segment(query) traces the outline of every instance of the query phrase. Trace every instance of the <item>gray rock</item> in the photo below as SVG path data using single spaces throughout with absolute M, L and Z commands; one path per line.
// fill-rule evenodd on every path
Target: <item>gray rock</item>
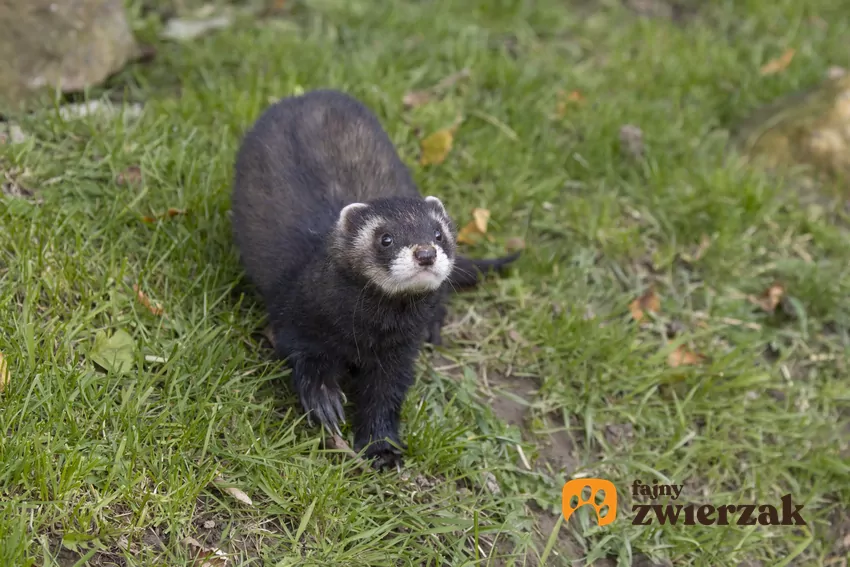
M 28 109 L 49 99 L 57 89 L 63 92 L 77 92 L 101 82 L 120 69 L 129 61 L 139 56 L 141 49 L 135 39 L 128 21 L 123 0 L 3 0 L 0 4 L 0 112 L 4 113 Z

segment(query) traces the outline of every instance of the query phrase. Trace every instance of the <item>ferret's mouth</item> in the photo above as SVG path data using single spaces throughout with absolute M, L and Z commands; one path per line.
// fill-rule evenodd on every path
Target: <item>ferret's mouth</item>
M 416 273 L 406 279 L 408 281 L 436 280 L 441 280 L 443 279 L 439 273 L 435 270 L 433 266 L 429 266 L 425 267 L 420 267 Z
M 428 289 L 436 289 L 442 283 L 445 278 L 435 270 L 432 265 L 427 267 L 420 267 L 417 272 L 405 278 L 399 282 L 401 287 L 411 289 L 421 288 Z

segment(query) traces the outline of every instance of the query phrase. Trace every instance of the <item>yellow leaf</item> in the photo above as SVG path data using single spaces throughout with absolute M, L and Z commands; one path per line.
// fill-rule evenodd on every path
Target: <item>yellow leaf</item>
M 490 215 L 490 211 L 486 209 L 477 208 L 473 210 L 473 216 L 475 225 L 477 229 L 480 233 L 485 234 L 487 230 L 487 225 Z
M 0 393 L 2 393 L 10 382 L 10 374 L 8 370 L 8 365 L 2 353 L 0 353 Z
M 474 236 L 486 234 L 488 221 L 490 216 L 490 211 L 486 209 L 477 208 L 473 210 L 473 220 L 461 229 L 458 234 L 457 243 L 474 244 L 476 240 Z
M 795 49 L 789 48 L 779 57 L 771 60 L 761 68 L 761 75 L 767 75 L 776 73 L 782 71 L 788 67 L 794 57 Z
M 454 128 L 447 128 L 433 133 L 422 140 L 421 145 L 421 152 L 420 164 L 424 166 L 431 164 L 441 164 L 445 159 L 453 146 Z

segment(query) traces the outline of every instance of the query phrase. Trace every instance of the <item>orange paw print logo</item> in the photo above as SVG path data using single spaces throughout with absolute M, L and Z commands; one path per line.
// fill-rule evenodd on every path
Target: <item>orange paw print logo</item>
M 562 510 L 565 523 L 575 511 L 582 506 L 588 504 L 594 507 L 596 513 L 598 526 L 604 526 L 610 524 L 616 519 L 617 511 L 617 494 L 615 486 L 609 480 L 589 478 L 569 480 L 564 486 L 562 493 Z M 587 499 L 582 494 L 587 488 L 591 491 Z M 603 497 L 600 503 L 596 503 L 596 498 L 601 493 Z

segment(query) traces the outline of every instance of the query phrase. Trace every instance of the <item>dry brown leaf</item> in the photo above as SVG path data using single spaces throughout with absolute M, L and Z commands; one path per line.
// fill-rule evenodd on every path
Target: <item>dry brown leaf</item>
M 557 117 L 561 118 L 566 114 L 568 106 L 578 104 L 583 102 L 585 98 L 580 91 L 574 90 L 567 94 L 564 90 L 560 90 L 557 95 L 556 112 Z
M 459 231 L 457 241 L 458 243 L 475 244 L 478 235 L 486 234 L 488 221 L 490 216 L 490 211 L 486 209 L 477 208 L 472 211 L 473 219 Z
M 650 288 L 640 297 L 632 301 L 629 305 L 629 309 L 634 320 L 639 322 L 643 319 L 646 312 L 659 313 L 661 308 L 660 300 L 655 293 L 654 289 Z
M 4 393 L 3 392 L 10 382 L 10 373 L 8 369 L 8 364 L 2 353 L 0 353 L 0 393 Z
M 431 93 L 426 90 L 421 90 L 419 91 L 412 91 L 405 94 L 402 100 L 404 106 L 408 109 L 414 108 L 428 103 L 431 99 Z
M 700 364 L 706 359 L 703 355 L 687 350 L 684 346 L 680 346 L 668 356 L 668 363 L 670 367 L 674 368 L 685 365 L 695 365 Z
M 775 282 L 758 297 L 748 296 L 748 300 L 755 305 L 759 306 L 763 311 L 770 313 L 774 312 L 776 308 L 782 300 L 785 294 L 785 288 L 781 283 Z
M 138 301 L 148 309 L 153 315 L 159 316 L 163 314 L 163 308 L 159 305 L 153 305 L 150 299 L 140 288 L 137 284 L 133 284 L 133 289 Z
M 404 95 L 402 101 L 405 107 L 408 109 L 414 108 L 428 103 L 441 92 L 451 87 L 460 80 L 470 76 L 470 70 L 465 68 L 444 78 L 435 85 L 427 89 L 411 91 Z
M 762 67 L 760 71 L 762 75 L 768 75 L 780 72 L 787 68 L 790 64 L 795 54 L 795 49 L 789 48 L 779 57 L 771 60 Z
M 221 489 L 225 492 L 229 494 L 237 500 L 245 504 L 252 506 L 253 504 L 252 499 L 246 495 L 243 491 L 238 488 L 230 486 L 222 486 Z M 221 477 L 217 477 L 214 481 L 218 484 L 225 484 L 225 481 Z
M 121 185 L 136 185 L 140 184 L 142 180 L 142 176 L 140 168 L 137 166 L 131 166 L 116 176 L 116 184 Z
M 224 567 L 227 563 L 227 557 L 220 549 L 206 547 L 193 537 L 187 537 L 182 540 L 183 544 L 195 550 L 194 561 L 199 567 Z
M 155 217 L 147 216 L 142 216 L 142 221 L 148 223 L 152 223 L 164 218 L 170 218 L 178 215 L 182 215 L 186 214 L 186 210 L 173 208 L 169 208 L 165 213 L 160 214 Z

